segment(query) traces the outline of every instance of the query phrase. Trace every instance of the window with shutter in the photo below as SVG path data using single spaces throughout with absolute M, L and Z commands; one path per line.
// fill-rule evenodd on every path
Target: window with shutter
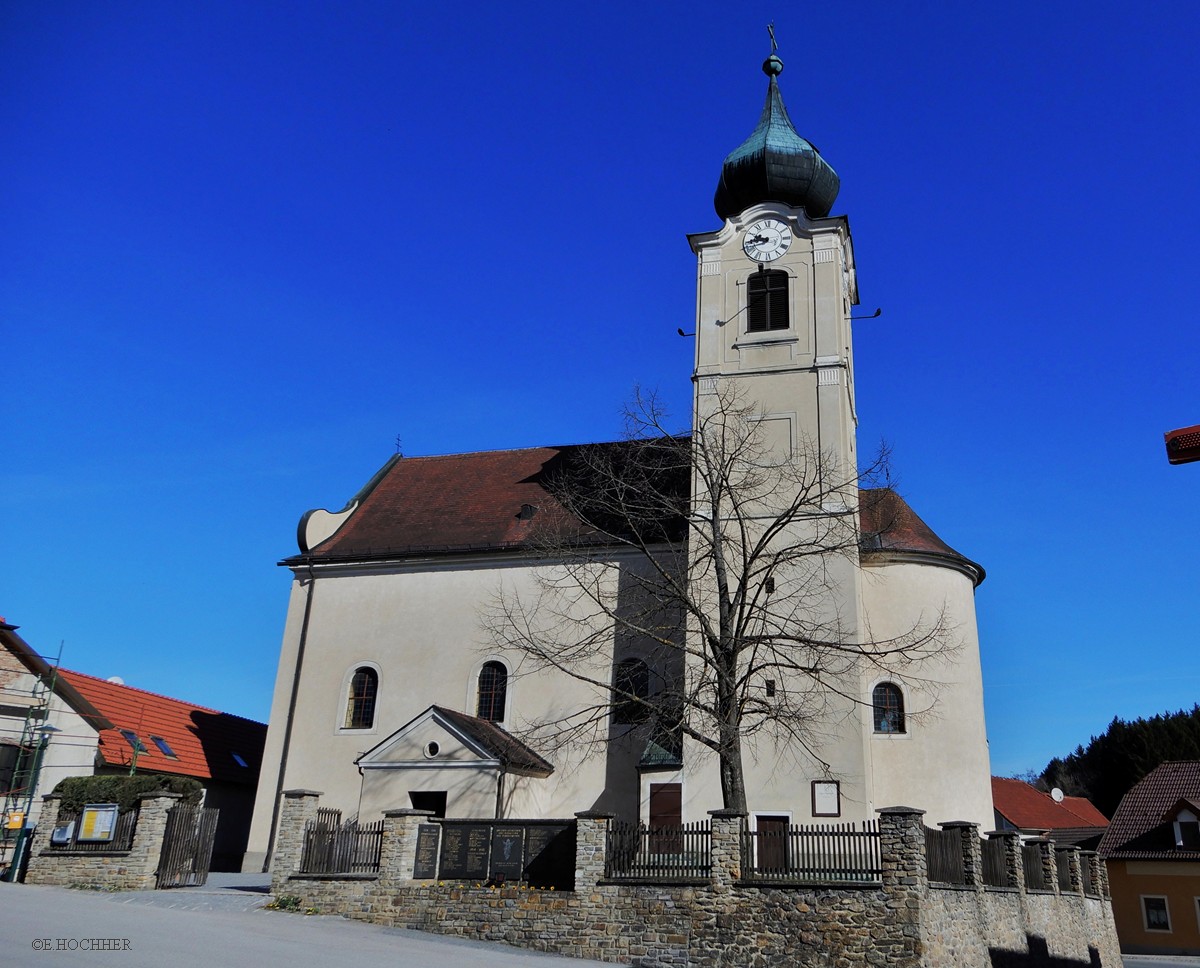
M 787 272 L 780 270 L 763 270 L 749 275 L 747 282 L 747 332 L 781 330 L 789 328 L 789 278 Z

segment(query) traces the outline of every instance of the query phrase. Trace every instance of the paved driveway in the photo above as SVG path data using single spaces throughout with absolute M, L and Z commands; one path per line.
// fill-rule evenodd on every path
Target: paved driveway
M 6 968 L 62 968 L 116 966 L 123 968 L 328 968 L 339 965 L 374 968 L 597 968 L 601 963 L 540 954 L 502 945 L 460 940 L 325 917 L 257 910 L 269 898 L 260 891 L 235 887 L 107 894 L 30 885 L 0 883 L 0 962 Z

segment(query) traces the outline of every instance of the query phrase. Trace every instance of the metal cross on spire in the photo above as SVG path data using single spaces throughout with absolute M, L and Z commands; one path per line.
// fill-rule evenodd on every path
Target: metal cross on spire
M 774 32 L 774 26 L 773 22 L 767 25 L 767 29 L 771 40 L 772 48 L 771 54 L 776 54 L 778 47 Z

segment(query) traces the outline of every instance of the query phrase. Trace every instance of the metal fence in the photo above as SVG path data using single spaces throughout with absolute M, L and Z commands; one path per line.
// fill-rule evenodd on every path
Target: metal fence
M 957 827 L 944 830 L 939 830 L 926 827 L 925 833 L 928 879 L 932 882 L 959 884 L 965 883 L 965 875 L 962 846 L 962 829 Z
M 1022 845 L 1022 855 L 1025 885 L 1028 890 L 1050 890 L 1051 886 L 1047 881 L 1042 861 L 1042 847 L 1035 843 L 1027 843 Z
M 881 878 L 880 838 L 876 821 L 866 821 L 861 824 L 797 825 L 761 830 L 742 830 L 742 876 L 744 880 L 799 883 L 812 882 L 873 883 Z
M 995 838 L 981 841 L 983 883 L 987 886 L 1000 887 L 1016 887 L 1009 880 L 1009 874 L 1006 861 L 1005 838 Z
M 676 826 L 653 827 L 625 822 L 614 822 L 609 825 L 606 846 L 606 877 L 613 880 L 628 879 L 665 881 L 707 879 L 711 871 L 711 831 L 708 822 L 698 822 Z
M 127 851 L 131 849 L 137 822 L 138 812 L 136 808 L 120 814 L 114 827 L 112 839 L 104 841 L 79 840 L 80 827 L 79 822 L 79 814 L 66 814 L 60 813 L 55 830 L 46 846 L 50 851 L 94 852 L 98 853 L 120 851 Z
M 305 827 L 300 872 L 312 874 L 351 873 L 376 873 L 380 867 L 383 827 L 383 820 L 368 824 L 361 824 L 354 819 L 341 825 L 335 821 L 341 817 L 339 813 L 336 817 L 320 817 L 307 823 Z

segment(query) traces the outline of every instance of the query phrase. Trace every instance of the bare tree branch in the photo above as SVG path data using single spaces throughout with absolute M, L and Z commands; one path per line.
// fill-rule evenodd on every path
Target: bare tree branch
M 675 433 L 655 395 L 638 392 L 625 412 L 626 441 L 573 449 L 542 481 L 558 505 L 536 519 L 535 548 L 542 561 L 532 598 L 502 589 L 484 619 L 493 646 L 519 658 L 517 675 L 561 674 L 585 685 L 593 699 L 530 724 L 527 738 L 545 745 L 579 742 L 605 743 L 612 718 L 652 723 L 657 736 L 688 737 L 718 754 L 725 807 L 746 810 L 742 741 L 761 732 L 785 741 L 828 775 L 831 768 L 820 753 L 838 718 L 868 702 L 861 685 L 865 674 L 875 669 L 935 692 L 934 678 L 921 676 L 922 667 L 954 650 L 954 635 L 943 612 L 922 618 L 903 634 L 875 639 L 859 622 L 844 586 L 860 558 L 859 499 L 861 488 L 889 480 L 886 451 L 863 470 L 847 469 L 806 442 L 782 455 L 765 440 L 763 417 L 726 386 L 706 398 L 692 434 Z M 621 677 L 621 663 L 632 658 L 647 664 L 649 677 Z M 763 692 L 770 678 L 774 695 Z

